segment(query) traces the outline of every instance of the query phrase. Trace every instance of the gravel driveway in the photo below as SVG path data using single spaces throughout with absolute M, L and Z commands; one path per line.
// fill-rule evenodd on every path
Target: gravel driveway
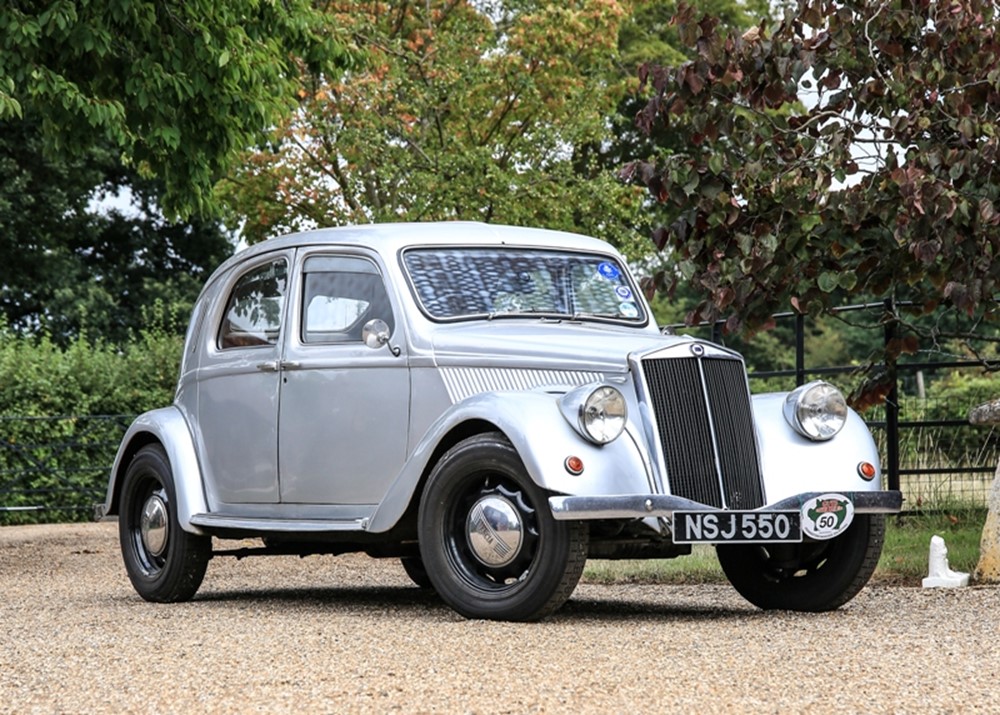
M 120 560 L 115 523 L 0 528 L 0 713 L 186 713 L 383 712 L 471 713 L 766 712 L 770 713 L 997 712 L 1000 671 L 1000 589 L 993 587 L 940 590 L 872 586 L 838 612 L 817 615 L 759 612 L 725 586 L 581 585 L 565 608 L 541 624 L 511 624 L 464 620 L 411 584 L 395 561 L 376 561 L 363 556 L 214 559 L 195 602 L 175 605 L 148 605 L 132 591 Z

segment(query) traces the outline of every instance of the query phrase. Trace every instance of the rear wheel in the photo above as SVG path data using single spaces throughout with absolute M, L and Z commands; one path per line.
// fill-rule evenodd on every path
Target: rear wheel
M 760 608 L 818 612 L 836 609 L 853 598 L 867 583 L 875 569 L 882 550 L 885 526 L 884 516 L 879 514 L 858 514 L 846 532 L 834 539 L 793 544 L 741 545 L 718 545 L 717 552 L 720 564 L 730 582 L 743 597 Z
M 420 557 L 411 556 L 409 557 L 402 557 L 400 561 L 403 568 L 408 577 L 412 580 L 414 584 L 423 589 L 429 589 L 434 588 L 432 584 L 426 570 Z
M 586 560 L 588 533 L 586 523 L 556 521 L 551 515 L 545 493 L 532 481 L 512 444 L 500 433 L 488 433 L 465 439 L 446 453 L 432 471 L 421 500 L 418 527 L 422 561 L 432 584 L 445 602 L 467 618 L 520 621 L 539 620 L 559 608 L 570 596 L 580 578 Z
M 126 570 L 135 590 L 146 600 L 157 602 L 173 602 L 189 600 L 197 591 L 202 581 L 212 552 L 211 537 L 192 534 L 181 529 L 177 520 L 176 493 L 169 461 L 161 445 L 149 445 L 139 450 L 128 467 L 123 483 L 119 516 L 119 538 Z

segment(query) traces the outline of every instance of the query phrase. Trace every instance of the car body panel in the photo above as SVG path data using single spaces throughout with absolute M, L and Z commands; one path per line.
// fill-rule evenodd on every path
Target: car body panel
M 102 510 L 103 514 L 118 514 L 117 498 L 130 462 L 136 451 L 145 445 L 157 443 L 163 446 L 175 476 L 175 487 L 178 521 L 185 530 L 195 533 L 201 533 L 200 529 L 191 523 L 192 516 L 207 511 L 207 502 L 202 485 L 201 472 L 195 446 L 186 420 L 178 407 L 170 406 L 143 413 L 134 420 L 124 435 L 112 467 L 106 499 Z
M 874 491 L 882 489 L 882 479 L 877 448 L 863 419 L 853 410 L 849 410 L 847 422 L 838 437 L 826 442 L 813 442 L 795 432 L 780 416 L 786 393 L 771 393 L 754 396 L 753 404 L 759 444 L 762 448 L 762 467 L 767 479 L 768 502 L 775 502 L 803 492 L 811 491 L 811 484 L 822 484 L 825 491 Z M 875 466 L 876 472 L 874 478 L 866 479 L 859 474 L 858 467 L 863 461 Z
M 659 334 L 646 303 L 619 254 L 603 241 L 561 232 L 452 222 L 324 229 L 265 241 L 228 259 L 205 284 L 189 325 L 174 406 L 138 417 L 125 437 L 110 480 L 105 512 L 116 513 L 120 477 L 137 445 L 153 439 L 165 445 L 178 487 L 181 525 L 191 531 L 295 532 L 299 522 L 303 534 L 352 531 L 390 536 L 418 503 L 424 482 L 441 455 L 459 439 L 486 431 L 503 433 L 514 447 L 534 483 L 564 501 L 550 503 L 559 518 L 597 519 L 598 505 L 614 504 L 617 516 L 645 523 L 655 538 L 670 537 L 663 521 L 676 505 L 691 502 L 674 493 L 664 451 L 678 448 L 656 429 L 658 409 L 642 369 L 651 361 L 689 360 L 726 362 L 742 377 L 730 385 L 734 406 L 750 401 L 742 359 L 734 352 L 701 340 Z M 557 251 L 602 262 L 631 307 L 620 315 L 487 313 L 470 319 L 438 316 L 422 302 L 431 293 L 408 278 L 403 254 L 414 247 Z M 857 473 L 860 461 L 878 465 L 878 452 L 861 418 L 851 411 L 843 432 L 828 442 L 812 442 L 796 433 L 781 414 L 785 393 L 754 397 L 746 455 L 761 476 L 762 509 L 810 494 L 831 491 L 874 494 L 866 503 L 895 503 L 881 499 L 881 474 L 867 481 Z M 582 385 L 609 385 L 623 393 L 628 416 L 622 436 L 602 446 L 586 437 L 559 400 Z M 364 300 L 324 294 L 314 324 L 331 328 L 313 331 L 312 272 L 355 278 L 385 296 Z M 391 325 L 387 344 L 372 348 L 359 339 L 361 322 L 375 317 Z M 247 288 L 257 271 L 264 276 L 264 298 Z M 582 460 L 582 474 L 566 468 L 569 456 Z M 724 393 L 712 409 L 728 410 Z M 257 340 L 246 345 L 223 334 Z M 708 389 L 704 374 L 694 394 Z M 287 266 L 286 275 L 266 266 Z
M 448 409 L 428 430 L 368 524 L 370 531 L 385 531 L 395 523 L 407 508 L 438 444 L 452 431 L 467 423 L 487 423 L 508 438 L 520 455 L 529 474 L 537 484 L 551 491 L 574 494 L 584 493 L 607 494 L 643 492 L 651 489 L 651 474 L 634 442 L 635 436 L 630 433 L 610 444 L 599 447 L 583 440 L 561 415 L 554 395 L 540 390 L 532 390 L 525 392 L 484 392 L 469 397 Z M 573 475 L 566 471 L 565 460 L 572 455 L 579 456 L 587 467 L 582 475 Z

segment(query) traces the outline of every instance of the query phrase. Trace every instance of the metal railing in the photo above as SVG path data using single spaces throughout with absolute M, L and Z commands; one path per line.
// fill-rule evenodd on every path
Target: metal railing
M 103 501 L 108 475 L 118 445 L 132 419 L 131 415 L 44 416 L 0 416 L 0 525 L 46 521 L 89 519 L 95 503 Z M 899 376 L 923 370 L 982 368 L 978 361 L 954 360 L 941 362 L 897 362 L 892 387 L 882 409 L 865 416 L 880 446 L 888 488 L 903 489 L 909 510 L 922 508 L 923 503 L 952 498 L 962 501 L 984 501 L 1000 454 L 1000 433 L 970 426 L 965 419 L 926 419 L 926 404 L 900 397 Z M 772 378 L 792 378 L 801 386 L 810 378 L 856 373 L 858 366 L 807 366 L 805 346 L 805 315 L 788 313 L 776 315 L 777 320 L 795 320 L 795 368 L 780 370 L 750 370 L 751 382 Z M 966 465 L 951 463 L 962 450 L 952 447 L 957 441 L 979 445 L 970 450 Z M 892 307 L 879 303 L 844 307 L 840 311 L 885 310 Z M 724 342 L 719 326 L 700 326 L 711 333 L 716 342 Z M 945 434 L 956 434 L 967 429 L 967 435 L 942 446 Z M 884 339 L 889 342 L 894 336 L 890 327 L 886 328 Z M 939 430 L 928 438 L 928 430 Z
M 109 472 L 120 441 L 132 419 L 131 415 L 58 415 L 54 416 L 0 416 L 0 525 L 49 521 L 71 521 L 91 518 L 94 504 L 103 500 Z
M 911 412 L 923 413 L 918 400 L 901 399 L 900 384 L 903 375 L 938 370 L 983 369 L 983 362 L 976 360 L 898 362 L 887 369 L 892 386 L 882 406 L 864 416 L 879 444 L 887 488 L 903 490 L 907 510 L 920 510 L 926 503 L 947 501 L 984 502 L 1000 457 L 1000 435 L 997 430 L 971 426 L 965 418 L 933 419 L 906 419 L 907 407 Z M 788 312 L 774 315 L 775 320 L 794 320 L 794 368 L 774 370 L 756 370 L 748 364 L 750 382 L 771 378 L 793 378 L 797 386 L 812 378 L 856 374 L 862 369 L 858 366 L 807 366 L 805 343 L 806 315 Z M 966 451 L 972 464 L 943 464 L 942 460 L 954 460 L 956 449 L 935 448 L 926 443 L 943 440 L 942 436 L 962 430 L 980 442 L 980 448 Z M 879 311 L 886 316 L 894 315 L 894 307 L 891 301 L 837 307 L 833 313 L 870 312 Z M 681 325 L 669 326 L 679 331 L 709 331 L 713 342 L 725 343 L 721 322 L 692 327 Z M 896 337 L 896 321 L 885 320 L 883 339 L 885 346 Z M 933 437 L 921 437 L 919 433 L 936 430 Z M 926 458 L 936 453 L 937 458 Z

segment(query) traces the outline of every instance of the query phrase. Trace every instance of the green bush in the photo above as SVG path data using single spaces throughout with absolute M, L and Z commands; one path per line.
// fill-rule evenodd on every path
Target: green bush
M 20 336 L 0 322 L 0 525 L 44 521 L 80 520 L 89 518 L 92 504 L 102 500 L 108 472 L 119 442 L 133 415 L 172 403 L 182 347 L 175 317 L 158 304 L 144 313 L 146 327 L 121 347 L 80 336 L 63 349 L 49 336 Z

